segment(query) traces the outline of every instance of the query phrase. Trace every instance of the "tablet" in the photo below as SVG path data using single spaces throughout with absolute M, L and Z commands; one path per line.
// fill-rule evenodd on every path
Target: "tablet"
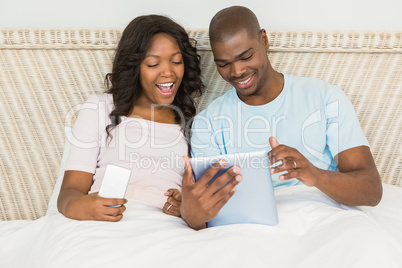
M 242 181 L 236 187 L 236 192 L 222 208 L 216 217 L 207 223 L 207 227 L 211 227 L 231 224 L 248 223 L 270 225 L 276 225 L 278 222 L 278 218 L 273 186 L 270 170 L 270 166 L 267 151 L 257 151 L 259 152 L 239 153 L 222 155 L 210 157 L 190 158 L 195 182 L 215 163 L 220 159 L 224 159 L 226 164 L 209 183 L 211 183 L 219 176 L 225 172 L 231 167 L 235 165 L 241 168 Z

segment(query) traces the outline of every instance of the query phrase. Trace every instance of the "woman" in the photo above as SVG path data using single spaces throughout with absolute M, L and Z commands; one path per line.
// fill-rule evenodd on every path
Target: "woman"
M 201 94 L 204 87 L 200 77 L 199 56 L 196 52 L 196 48 L 192 46 L 185 30 L 169 18 L 156 15 L 136 17 L 123 32 L 117 48 L 111 73 L 106 76 L 107 93 L 92 95 L 82 108 L 73 129 L 74 142 L 72 142 L 63 182 L 58 199 L 58 210 L 69 218 L 80 220 L 120 221 L 124 214 L 126 199 L 110 198 L 102 198 L 98 194 L 107 165 L 112 164 L 131 170 L 131 176 L 125 197 L 136 200 L 163 209 L 164 213 L 180 216 L 180 193 L 173 188 L 180 188 L 184 165 L 180 157 L 189 153 L 187 136 L 190 119 L 195 115 L 196 111 L 193 99 L 194 94 Z

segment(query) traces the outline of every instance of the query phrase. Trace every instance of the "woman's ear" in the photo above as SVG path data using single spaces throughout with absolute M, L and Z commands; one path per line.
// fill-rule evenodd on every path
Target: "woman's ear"
M 266 33 L 265 29 L 261 29 L 261 39 L 264 45 L 266 50 L 270 49 L 269 48 L 269 42 L 268 37 Z

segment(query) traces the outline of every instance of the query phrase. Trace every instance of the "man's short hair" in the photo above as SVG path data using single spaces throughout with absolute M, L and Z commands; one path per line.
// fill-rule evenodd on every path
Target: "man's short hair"
M 253 12 L 249 9 L 245 7 L 241 6 L 233 6 L 221 10 L 213 17 L 210 23 L 209 30 L 209 35 L 210 41 L 223 41 L 243 31 L 247 33 L 250 38 L 260 38 L 261 29 L 257 18 Z

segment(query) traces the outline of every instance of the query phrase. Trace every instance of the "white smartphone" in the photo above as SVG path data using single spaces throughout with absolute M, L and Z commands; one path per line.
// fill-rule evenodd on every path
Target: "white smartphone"
M 101 186 L 99 192 L 99 196 L 106 198 L 124 198 L 125 193 L 127 188 L 131 173 L 131 170 L 114 165 L 109 164 L 106 169 Z

